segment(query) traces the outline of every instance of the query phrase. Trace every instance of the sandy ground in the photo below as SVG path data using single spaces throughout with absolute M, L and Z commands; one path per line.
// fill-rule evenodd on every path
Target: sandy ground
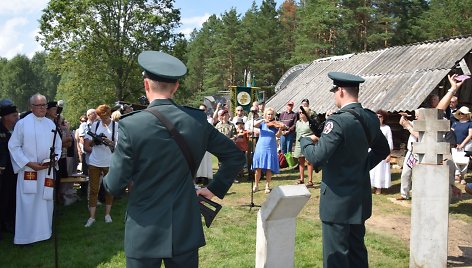
M 461 220 L 453 219 L 450 216 L 449 220 L 448 243 L 448 267 L 472 267 L 472 224 L 469 224 Z M 403 215 L 380 215 L 374 211 L 373 215 L 366 223 L 367 227 L 376 232 L 389 233 L 403 240 L 407 246 L 409 246 L 410 230 L 410 217 Z M 391 197 L 390 201 L 400 206 L 411 206 L 409 202 L 397 201 Z

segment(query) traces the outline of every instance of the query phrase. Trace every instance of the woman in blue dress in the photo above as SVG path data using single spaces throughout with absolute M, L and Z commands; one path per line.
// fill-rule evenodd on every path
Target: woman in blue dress
M 253 159 L 252 169 L 255 170 L 255 184 L 253 188 L 253 192 L 258 191 L 259 187 L 258 188 L 263 168 L 266 172 L 266 178 L 265 193 L 270 193 L 270 186 L 271 178 L 273 173 L 278 174 L 279 172 L 279 164 L 278 159 L 276 138 L 280 137 L 285 126 L 283 123 L 275 121 L 275 113 L 273 108 L 270 107 L 265 109 L 263 119 L 254 122 L 254 127 L 260 128 L 260 132 Z

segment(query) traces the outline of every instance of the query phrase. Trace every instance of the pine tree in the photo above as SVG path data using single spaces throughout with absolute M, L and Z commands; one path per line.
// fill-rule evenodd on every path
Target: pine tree
M 422 31 L 423 37 L 427 39 L 434 39 L 452 36 L 471 34 L 472 32 L 472 1 L 437 0 L 430 0 L 430 9 L 424 13 L 419 22 L 419 26 Z
M 296 13 L 298 8 L 294 0 L 285 0 L 281 6 L 279 10 L 279 18 L 282 29 L 282 42 L 280 62 L 283 73 L 291 67 L 289 63 L 295 49 L 295 33 L 297 26 L 297 22 Z

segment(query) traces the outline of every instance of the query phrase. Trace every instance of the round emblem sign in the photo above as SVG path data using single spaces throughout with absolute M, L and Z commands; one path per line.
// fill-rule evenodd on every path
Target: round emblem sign
M 251 102 L 251 98 L 248 92 L 243 91 L 237 94 L 237 100 L 239 104 L 245 106 L 243 105 L 247 105 Z

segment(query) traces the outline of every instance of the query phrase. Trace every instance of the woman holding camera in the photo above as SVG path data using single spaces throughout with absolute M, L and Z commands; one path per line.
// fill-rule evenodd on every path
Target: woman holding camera
M 118 123 L 111 120 L 111 108 L 107 105 L 101 105 L 96 108 L 96 113 L 100 119 L 92 124 L 89 131 L 85 137 L 84 148 L 86 152 L 90 153 L 88 164 L 89 168 L 89 185 L 90 187 L 88 201 L 89 199 L 89 204 L 88 204 L 90 216 L 85 225 L 85 227 L 90 227 L 95 221 L 96 209 L 101 177 L 106 175 L 108 172 L 111 160 L 112 148 L 116 140 L 118 128 Z M 110 214 L 113 198 L 107 191 L 105 194 L 105 223 L 111 223 L 112 221 Z

